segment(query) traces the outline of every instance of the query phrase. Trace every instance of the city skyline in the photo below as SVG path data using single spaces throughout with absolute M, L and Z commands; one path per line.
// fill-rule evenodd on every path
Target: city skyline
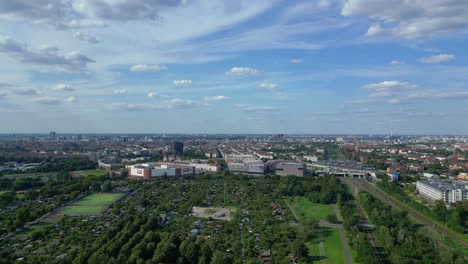
M 0 57 L 1 61 L 0 99 L 0 133 L 32 133 L 54 131 L 58 133 L 265 134 L 390 134 L 391 129 L 399 134 L 446 135 L 466 135 L 468 130 L 468 86 L 467 48 L 468 2 L 462 0 L 450 1 L 377 1 L 373 0 L 267 1 L 119 1 L 97 0 L 61 1 L 56 0 L 30 1 L 8 1 L 0 6 Z

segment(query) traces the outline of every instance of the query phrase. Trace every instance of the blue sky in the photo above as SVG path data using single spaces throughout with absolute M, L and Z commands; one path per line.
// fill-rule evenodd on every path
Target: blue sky
M 54 131 L 66 133 L 300 133 L 388 134 L 391 128 L 402 134 L 468 134 L 468 62 L 467 58 L 468 2 L 464 0 L 343 0 L 296 1 L 288 0 L 226 0 L 222 1 L 200 0 L 36 0 L 0 0 L 0 133 L 18 133 Z

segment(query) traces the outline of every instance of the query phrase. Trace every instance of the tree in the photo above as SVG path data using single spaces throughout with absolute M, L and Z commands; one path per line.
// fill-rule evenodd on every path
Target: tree
M 102 191 L 105 192 L 111 192 L 112 190 L 112 185 L 110 180 L 106 180 L 103 185 L 102 187 Z
M 198 260 L 200 249 L 197 243 L 196 244 L 196 240 L 195 236 L 192 236 L 182 242 L 179 250 L 185 261 L 184 263 L 198 263 Z
M 30 211 L 25 207 L 20 207 L 16 212 L 16 216 L 17 226 L 21 226 L 25 224 L 30 218 Z

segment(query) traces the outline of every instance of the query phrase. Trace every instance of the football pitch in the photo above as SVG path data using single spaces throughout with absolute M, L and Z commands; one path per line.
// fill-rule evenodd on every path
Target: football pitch
M 97 194 L 92 194 L 70 205 L 66 206 L 63 210 L 58 213 L 60 214 L 70 215 L 93 214 L 98 214 L 113 203 L 124 195 L 120 193 L 99 193 Z

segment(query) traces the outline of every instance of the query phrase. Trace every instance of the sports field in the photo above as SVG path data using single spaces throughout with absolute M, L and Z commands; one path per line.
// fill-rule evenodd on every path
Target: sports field
M 325 220 L 329 214 L 334 215 L 334 213 L 332 205 L 326 204 L 318 204 L 310 202 L 307 198 L 303 197 L 294 197 L 291 202 L 291 206 L 292 206 L 296 214 L 300 218 L 310 219 Z
M 311 259 L 313 263 L 345 263 L 345 260 L 343 252 L 343 248 L 341 243 L 339 231 L 338 229 L 322 227 L 320 231 L 321 237 L 317 241 L 311 242 L 306 243 Z M 324 249 L 320 249 L 321 246 Z M 322 242 L 322 244 L 319 243 Z
M 119 199 L 124 194 L 118 193 L 100 193 L 96 194 L 92 194 L 70 205 L 66 206 L 63 210 L 58 213 L 60 214 L 65 214 L 69 215 L 80 214 L 97 214 Z

